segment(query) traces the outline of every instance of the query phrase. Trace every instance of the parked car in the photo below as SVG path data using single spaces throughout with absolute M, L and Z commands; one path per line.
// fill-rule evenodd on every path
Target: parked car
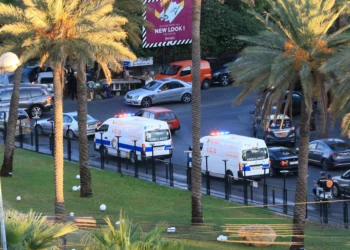
M 18 109 L 18 116 L 16 128 L 15 136 L 19 136 L 20 134 L 20 126 L 22 126 L 22 135 L 26 135 L 31 133 L 31 129 L 29 117 L 27 113 L 22 109 Z M 10 107 L 6 107 L 4 108 L 0 108 L 0 138 L 3 139 L 5 135 L 6 128 L 5 127 L 5 121 L 7 125 L 9 115 Z
M 161 71 L 161 73 L 156 75 L 154 79 L 173 78 L 181 80 L 185 82 L 192 82 L 192 60 L 187 60 L 183 61 L 180 61 L 171 63 Z M 204 60 L 201 60 L 200 65 L 200 80 L 202 88 L 203 89 L 207 89 L 209 88 L 211 84 L 212 74 L 211 68 L 209 62 Z
M 53 98 L 45 86 L 36 85 L 30 84 L 32 85 L 21 85 L 20 88 L 19 104 L 19 108 L 24 109 L 28 113 L 31 118 L 35 116 L 40 117 L 43 112 L 51 111 L 53 107 Z M 10 107 L 11 98 L 13 90 L 13 86 L 8 86 L 0 88 L 0 107 Z
M 37 74 L 37 84 L 39 84 L 47 86 L 48 90 L 52 93 L 54 92 L 53 73 L 54 72 L 41 72 Z
M 146 117 L 148 118 L 160 120 L 165 121 L 168 123 L 169 128 L 171 131 L 173 133 L 181 128 L 180 123 L 180 121 L 173 111 L 170 110 L 162 107 L 150 107 L 148 108 L 144 108 L 139 111 L 134 115 L 137 116 Z
M 180 101 L 184 103 L 190 103 L 192 95 L 192 85 L 179 80 L 169 78 L 167 79 L 161 79 L 152 81 L 142 88 L 134 90 L 127 92 L 124 97 L 124 101 L 126 104 L 145 107 L 149 107 L 153 104 L 167 102 L 176 101 Z
M 218 84 L 222 86 L 227 86 L 232 82 L 229 76 L 229 73 L 227 69 L 228 68 L 228 64 L 234 62 L 237 58 L 237 56 L 224 56 L 226 57 L 221 57 L 217 59 L 208 59 L 208 62 L 209 60 L 212 71 L 212 83 L 214 84 Z
M 291 173 L 297 173 L 298 171 L 298 155 L 291 150 L 285 147 L 270 147 L 269 149 L 268 147 L 270 162 L 270 172 L 269 172 L 271 177 L 277 176 L 280 172 L 282 170 L 287 170 Z
M 78 116 L 77 112 L 71 112 L 67 113 L 63 113 L 63 135 L 72 139 L 79 136 L 78 123 Z M 52 117 L 48 119 L 44 119 L 37 121 L 37 126 L 36 124 L 35 129 L 37 129 L 39 135 L 40 134 L 51 134 L 53 129 L 54 123 L 54 117 Z M 101 123 L 100 122 L 89 115 L 87 115 L 87 136 L 90 136 L 95 135 L 95 131 Z
M 335 176 L 332 178 L 334 183 L 333 189 L 332 192 L 335 197 L 339 197 L 342 195 L 350 196 L 350 169 L 340 176 Z M 343 184 L 346 187 L 342 187 Z M 346 186 L 347 185 L 349 186 Z
M 292 147 L 295 147 L 296 139 L 296 132 L 291 119 L 287 116 L 284 117 L 283 124 L 282 121 L 282 115 L 278 115 L 276 120 L 274 123 L 274 115 L 270 115 L 265 119 L 257 118 L 253 126 L 253 133 L 254 137 L 264 139 L 267 145 L 272 144 L 291 144 Z
M 316 140 L 309 143 L 309 152 L 308 161 L 317 165 L 321 165 L 324 170 L 327 170 L 338 167 L 350 167 L 350 144 L 340 139 L 331 138 L 327 139 Z

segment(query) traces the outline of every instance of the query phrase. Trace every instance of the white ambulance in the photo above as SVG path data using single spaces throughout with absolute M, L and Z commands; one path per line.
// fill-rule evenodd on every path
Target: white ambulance
M 225 175 L 225 164 L 224 160 L 227 160 L 226 167 L 228 175 L 241 178 L 245 175 L 249 179 L 260 179 L 264 174 L 264 168 L 266 176 L 269 172 L 269 160 L 268 149 L 264 140 L 232 134 L 228 134 L 227 132 L 215 132 L 200 139 L 201 151 L 201 162 L 202 170 L 205 171 L 208 164 L 208 170 L 211 174 L 219 176 Z M 190 164 L 192 160 L 192 156 L 190 154 Z
M 121 153 L 121 157 L 131 159 L 133 162 L 136 153 L 137 159 L 141 161 L 141 156 L 152 157 L 152 146 L 153 148 L 153 155 L 159 158 L 167 158 L 171 157 L 173 147 L 172 146 L 172 141 L 171 134 L 167 122 L 142 117 L 130 116 L 126 116 L 121 118 L 111 118 L 107 120 L 96 130 L 94 142 L 94 147 L 96 151 L 100 151 L 102 143 L 108 150 L 109 155 L 117 156 L 118 144 L 118 136 L 119 138 L 119 148 Z

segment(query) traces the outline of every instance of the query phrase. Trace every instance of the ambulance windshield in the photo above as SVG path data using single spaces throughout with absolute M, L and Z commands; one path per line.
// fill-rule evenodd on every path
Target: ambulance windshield
M 146 142 L 150 142 L 165 141 L 170 139 L 170 131 L 167 129 L 162 129 L 164 130 L 159 130 L 147 131 L 146 134 Z
M 242 160 L 245 161 L 250 161 L 263 160 L 268 158 L 268 152 L 266 148 L 257 148 L 259 149 L 255 149 L 243 150 L 242 153 Z

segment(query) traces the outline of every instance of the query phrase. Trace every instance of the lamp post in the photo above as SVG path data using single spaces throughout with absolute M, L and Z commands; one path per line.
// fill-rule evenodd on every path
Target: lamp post
M 173 150 L 175 148 L 171 147 L 167 149 L 169 149 L 170 156 L 169 161 L 169 170 L 170 186 L 173 187 L 174 185 L 173 170 L 172 160 Z
M 37 127 L 37 123 L 38 119 L 39 119 L 41 118 L 37 116 L 33 116 L 35 117 L 31 118 L 35 120 L 34 130 L 35 134 L 35 151 L 38 152 L 39 150 L 39 144 Z
M 283 205 L 284 203 L 283 209 L 283 213 L 286 214 L 287 214 L 287 197 L 286 182 L 286 175 L 290 172 L 287 170 L 281 170 L 280 173 L 282 173 L 284 177 L 283 192 Z
M 14 72 L 17 68 L 19 65 L 19 60 L 17 56 L 17 55 L 11 52 L 7 52 L 3 54 L 2 54 L 0 58 L 0 67 L 1 71 L 8 72 Z M 0 216 L 1 230 L 1 234 L 2 244 L 3 250 L 7 250 L 7 243 L 6 238 L 5 223 L 4 218 L 3 203 L 1 185 L 1 178 L 0 180 Z
M 150 144 L 152 147 L 152 182 L 156 182 L 156 178 L 155 167 L 154 150 L 154 145 L 156 144 L 152 143 Z
M 117 157 L 118 173 L 122 175 L 121 166 L 121 157 L 120 146 L 119 141 L 121 136 L 115 136 L 117 139 Z
M 267 167 L 267 168 L 263 166 L 264 174 L 264 182 L 263 195 L 264 207 L 267 208 L 267 192 L 266 177 L 266 169 L 270 167 Z
M 225 192 L 225 199 L 228 200 L 229 200 L 229 193 L 228 189 L 229 187 L 228 182 L 227 167 L 227 161 L 229 160 L 225 159 L 223 160 L 224 162 L 224 169 L 225 167 L 224 172 L 225 170 L 224 174 L 224 178 Z
M 187 156 L 187 165 L 186 163 L 187 167 L 186 169 L 187 181 L 187 186 L 188 190 L 191 190 L 192 188 L 192 183 L 191 178 L 192 180 L 191 173 L 191 167 L 193 166 L 190 166 L 190 157 L 189 155 L 193 152 L 190 150 L 185 151 L 184 152 Z

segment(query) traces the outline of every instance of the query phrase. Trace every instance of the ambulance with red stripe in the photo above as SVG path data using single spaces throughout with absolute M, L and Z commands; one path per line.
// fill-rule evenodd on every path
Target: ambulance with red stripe
M 268 149 L 264 140 L 254 138 L 231 134 L 227 132 L 212 132 L 209 136 L 205 136 L 200 139 L 201 151 L 201 166 L 203 171 L 208 170 L 212 175 L 223 176 L 225 175 L 225 160 L 226 162 L 226 174 L 235 177 L 242 178 L 245 176 L 249 179 L 259 180 L 264 174 L 269 174 L 269 160 Z M 191 153 L 189 159 L 191 166 L 192 158 Z
M 108 149 L 108 155 L 117 156 L 118 148 L 119 148 L 122 158 L 127 158 L 134 162 L 136 154 L 137 160 L 141 160 L 142 156 L 148 157 L 152 157 L 152 153 L 155 157 L 164 159 L 171 157 L 173 147 L 171 133 L 167 123 L 168 122 L 141 117 L 129 115 L 121 115 L 107 120 L 96 130 L 94 142 L 94 147 L 97 152 L 103 150 L 102 144 Z

